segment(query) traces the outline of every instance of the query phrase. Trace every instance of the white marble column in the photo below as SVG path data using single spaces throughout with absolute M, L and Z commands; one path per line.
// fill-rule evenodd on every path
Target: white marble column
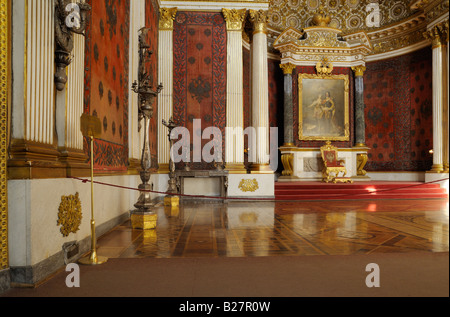
M 227 87 L 226 110 L 226 125 L 225 148 L 225 157 L 226 169 L 231 173 L 246 173 L 244 162 L 244 144 L 243 129 L 244 125 L 243 118 L 243 65 L 242 36 L 243 24 L 246 14 L 246 9 L 237 10 L 235 9 L 221 9 L 226 21 L 227 29 Z
M 163 119 L 167 121 L 173 116 L 173 21 L 177 12 L 177 8 L 161 8 L 160 11 L 159 34 L 158 49 L 158 83 L 162 83 L 163 87 L 164 87 L 158 97 L 158 116 L 157 120 L 158 134 L 158 155 L 159 173 L 169 173 L 169 168 L 170 146 L 168 136 L 168 130 L 162 123 Z
M 433 74 L 432 83 L 432 91 L 433 97 L 432 101 L 433 113 L 433 164 L 430 172 L 440 173 L 444 171 L 444 158 L 445 156 L 448 166 L 448 145 L 444 144 L 445 139 L 444 135 L 445 127 L 447 121 L 444 117 L 444 101 L 447 87 L 443 85 L 446 84 L 446 64 L 447 59 L 446 54 L 446 42 L 443 41 L 442 33 L 439 26 L 435 26 L 425 33 L 425 36 L 432 40 L 432 70 Z
M 269 113 L 268 90 L 268 68 L 267 45 L 267 26 L 268 18 L 267 11 L 261 10 L 257 11 L 253 10 L 249 10 L 250 21 L 252 22 L 253 26 L 252 59 L 252 125 L 256 130 L 256 161 L 251 165 L 252 172 L 261 173 L 273 173 L 269 166 Z

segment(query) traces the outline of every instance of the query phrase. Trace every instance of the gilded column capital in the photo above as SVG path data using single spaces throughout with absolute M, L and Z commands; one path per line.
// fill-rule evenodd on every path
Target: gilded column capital
M 285 75 L 288 74 L 292 74 L 292 73 L 295 68 L 297 66 L 291 63 L 286 63 L 284 64 L 280 64 L 280 68 L 283 70 L 283 74 Z
M 177 7 L 173 7 L 175 8 L 160 8 L 159 30 L 173 30 L 173 22 L 177 13 Z
M 448 20 L 447 20 L 436 25 L 425 32 L 424 31 L 423 36 L 427 39 L 431 40 L 432 44 L 432 48 L 434 48 L 439 47 L 443 45 L 447 45 L 448 39 Z
M 249 11 L 249 18 L 253 25 L 253 34 L 259 33 L 263 33 L 267 34 L 267 26 L 269 19 L 268 15 L 268 11 L 260 10 L 256 11 L 251 9 Z
M 351 67 L 351 68 L 355 74 L 355 76 L 360 77 L 362 77 L 365 71 L 366 71 L 366 67 L 362 65 L 358 65 L 360 66 L 355 66 Z
M 226 23 L 227 31 L 242 31 L 243 27 L 243 23 L 245 19 L 247 13 L 247 9 L 230 9 L 222 8 L 222 13 L 225 19 Z

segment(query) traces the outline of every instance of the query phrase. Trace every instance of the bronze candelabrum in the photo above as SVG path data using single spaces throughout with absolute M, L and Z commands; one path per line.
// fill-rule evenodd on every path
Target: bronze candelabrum
M 170 136 L 173 129 L 177 126 L 172 117 L 171 117 L 167 123 L 163 118 L 162 120 L 162 124 L 168 128 L 168 135 L 170 147 L 169 164 L 169 180 L 168 182 L 169 186 L 167 192 L 169 194 L 168 197 L 176 197 L 172 195 L 179 193 L 178 192 L 178 189 L 176 184 L 175 169 L 175 164 L 172 158 L 173 158 L 173 141 Z M 165 202 L 167 206 L 168 204 L 168 199 L 165 199 Z M 173 201 L 175 199 L 172 199 L 172 203 Z
M 151 174 L 150 169 L 152 164 L 149 144 L 148 139 L 148 121 L 153 115 L 153 104 L 155 99 L 163 88 L 162 84 L 158 84 L 155 91 L 152 86 L 152 75 L 146 71 L 146 64 L 150 61 L 151 55 L 154 53 L 150 50 L 150 46 L 147 42 L 147 34 L 149 30 L 148 28 L 143 28 L 139 30 L 139 57 L 138 80 L 133 83 L 132 88 L 133 91 L 138 94 L 138 129 L 141 130 L 141 121 L 144 120 L 144 141 L 141 158 L 141 167 L 140 176 L 142 183 L 139 185 L 140 193 L 138 200 L 134 205 L 137 209 L 134 213 L 149 213 L 154 205 L 149 192 L 153 187 L 149 184 Z

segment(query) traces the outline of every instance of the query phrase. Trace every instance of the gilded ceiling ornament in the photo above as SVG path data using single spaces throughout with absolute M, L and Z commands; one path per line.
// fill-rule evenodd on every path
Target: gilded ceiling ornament
M 162 30 L 173 30 L 173 22 L 177 13 L 177 7 L 173 7 L 175 8 L 160 8 L 160 12 L 159 29 Z
M 251 9 L 249 11 L 249 18 L 253 25 L 253 34 L 260 33 L 266 33 L 267 35 L 267 25 L 269 21 L 268 15 L 268 11 L 260 10 L 256 11 Z
M 245 19 L 247 10 L 245 9 L 235 10 L 237 9 L 230 9 L 223 8 L 222 13 L 225 19 L 228 31 L 241 31 L 243 28 L 243 23 Z
M 255 192 L 258 188 L 259 190 L 259 185 L 256 179 L 242 179 L 238 187 L 242 192 Z
M 322 4 L 319 8 L 319 11 L 313 16 L 312 23 L 315 26 L 327 26 L 329 25 L 331 21 L 331 17 L 328 15 L 326 13 Z
M 82 215 L 81 203 L 78 192 L 74 195 L 64 196 L 61 197 L 61 202 L 59 208 L 58 216 L 57 225 L 62 225 L 60 230 L 64 237 L 67 237 L 71 233 L 76 233 L 79 229 L 81 223 Z

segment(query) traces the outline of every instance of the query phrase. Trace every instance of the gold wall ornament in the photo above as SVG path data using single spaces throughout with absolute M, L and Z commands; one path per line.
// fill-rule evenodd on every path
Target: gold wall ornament
M 368 156 L 367 153 L 358 153 L 357 156 L 357 175 L 360 176 L 365 176 L 366 174 L 366 170 L 365 172 L 364 168 L 368 160 Z
M 242 31 L 243 27 L 243 23 L 245 19 L 247 13 L 247 9 L 230 9 L 222 8 L 222 13 L 225 19 L 228 32 L 229 31 Z
M 159 30 L 173 30 L 173 22 L 176 16 L 178 8 L 174 7 L 175 8 L 160 8 Z
M 9 124 L 8 117 L 9 93 L 10 69 L 10 23 L 11 19 L 10 10 L 10 6 L 11 2 L 7 0 L 0 0 L 0 101 L 0 120 L 2 123 L 0 126 L 0 270 L 6 269 L 9 265 L 8 248 L 8 212 L 7 189 L 7 164 L 8 128 Z
M 333 68 L 333 64 L 326 58 L 323 58 L 322 61 L 318 62 L 316 65 L 316 70 L 318 75 L 331 75 L 332 72 L 334 67 Z
M 288 74 L 292 74 L 293 71 L 296 67 L 297 66 L 291 63 L 283 63 L 285 64 L 280 64 L 280 67 L 285 75 Z
M 269 21 L 268 12 L 268 11 L 261 10 L 263 9 L 257 11 L 255 10 L 250 9 L 249 12 L 249 18 L 251 22 L 253 25 L 253 34 L 259 33 L 263 33 L 267 34 L 267 25 Z
M 282 176 L 292 176 L 293 172 L 293 168 L 294 154 L 292 153 L 281 154 L 281 159 L 284 169 L 282 172 Z
M 75 195 L 63 196 L 61 198 L 61 202 L 58 209 L 58 216 L 57 225 L 61 226 L 60 230 L 63 236 L 66 237 L 71 233 L 76 233 L 79 229 L 81 222 L 82 217 L 82 213 L 81 202 L 79 198 L 79 194 L 78 191 Z
M 259 190 L 259 185 L 256 179 L 242 179 L 238 187 L 242 192 L 255 192 L 258 188 Z
M 362 65 L 358 65 L 360 66 L 355 66 L 351 67 L 351 68 L 355 74 L 355 76 L 360 77 L 362 77 L 366 69 L 366 67 Z

